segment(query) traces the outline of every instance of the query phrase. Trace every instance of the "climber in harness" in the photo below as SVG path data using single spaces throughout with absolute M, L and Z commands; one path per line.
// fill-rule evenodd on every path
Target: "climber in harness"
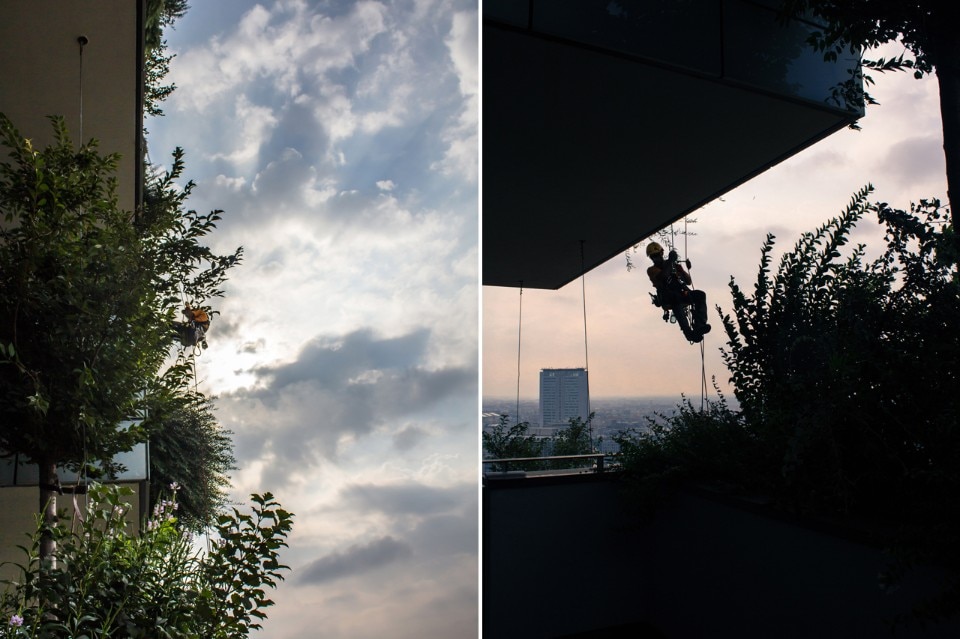
M 688 272 L 677 263 L 677 253 L 672 249 L 665 261 L 663 246 L 653 241 L 646 247 L 646 253 L 653 263 L 646 271 L 656 290 L 656 295 L 652 295 L 654 304 L 664 309 L 664 319 L 669 320 L 669 311 L 671 311 L 688 341 L 693 343 L 702 342 L 703 336 L 712 329 L 707 321 L 706 297 L 705 292 L 691 288 L 692 280 Z M 687 305 L 691 307 L 693 323 L 691 328 L 686 309 Z M 687 269 L 691 263 L 686 260 Z
M 205 335 L 210 325 L 210 321 L 208 313 L 200 308 L 194 308 L 188 303 L 181 312 L 185 316 L 186 322 L 175 322 L 175 328 L 182 344 L 185 346 L 196 346 L 199 344 L 205 345 Z

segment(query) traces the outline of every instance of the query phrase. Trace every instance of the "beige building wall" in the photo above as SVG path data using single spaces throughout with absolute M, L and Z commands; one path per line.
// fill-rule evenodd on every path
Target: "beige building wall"
M 80 140 L 82 99 L 82 132 L 84 141 L 94 137 L 100 141 L 101 152 L 120 153 L 122 158 L 118 173 L 120 205 L 127 210 L 134 210 L 138 191 L 139 141 L 142 136 L 141 95 L 142 75 L 140 21 L 140 3 L 136 0 L 5 0 L 0 3 L 0 112 L 5 113 L 24 136 L 33 140 L 36 147 L 50 143 L 52 130 L 47 115 L 63 115 L 73 140 Z M 79 35 L 89 39 L 82 52 L 82 84 Z
M 0 0 L 0 111 L 9 117 L 22 135 L 33 140 L 35 147 L 46 146 L 52 139 L 52 128 L 46 116 L 62 115 L 74 142 L 98 138 L 101 153 L 120 153 L 121 159 L 117 174 L 119 203 L 123 209 L 133 211 L 139 199 L 142 126 L 142 26 L 144 0 Z M 28 534 L 35 529 L 39 495 L 37 486 L 0 487 L 0 563 L 24 561 L 17 545 L 29 545 Z M 129 521 L 140 522 L 141 484 L 134 483 L 135 494 L 130 497 Z M 65 494 L 58 499 L 58 509 L 74 512 L 74 496 Z M 15 568 L 0 564 L 0 579 L 14 576 Z M 87 38 L 81 54 L 80 36 Z M 78 496 L 77 503 L 82 509 L 84 497 Z
M 35 486 L 17 486 L 15 487 L 0 487 L 0 581 L 7 579 L 17 579 L 19 572 L 17 565 L 25 563 L 26 556 L 17 546 L 30 547 L 31 541 L 30 535 L 36 530 L 39 505 L 39 488 Z M 132 482 L 123 484 L 133 489 L 134 493 L 124 498 L 129 506 L 126 512 L 129 531 L 138 531 L 143 516 L 142 505 L 145 501 L 146 482 Z M 58 496 L 57 510 L 72 519 L 77 508 L 84 510 L 87 504 L 85 495 L 77 495 L 75 501 L 73 495 L 67 494 Z

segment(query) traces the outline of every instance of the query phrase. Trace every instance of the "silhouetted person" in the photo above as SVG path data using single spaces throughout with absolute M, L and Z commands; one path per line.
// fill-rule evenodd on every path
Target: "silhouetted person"
M 185 317 L 186 321 L 182 323 L 178 322 L 174 324 L 177 331 L 181 342 L 184 346 L 196 346 L 204 341 L 206 331 L 209 329 L 210 323 L 209 316 L 203 309 L 193 308 L 187 303 L 181 312 Z
M 701 342 L 704 334 L 709 332 L 711 328 L 707 321 L 706 296 L 704 292 L 690 288 L 692 280 L 688 272 L 677 263 L 677 253 L 672 249 L 665 261 L 663 247 L 654 241 L 647 246 L 646 254 L 654 262 L 647 270 L 647 274 L 656 289 L 659 305 L 666 310 L 672 310 L 677 322 L 689 342 Z M 685 310 L 686 305 L 692 306 L 693 328 L 689 324 Z M 686 266 L 690 267 L 689 259 Z

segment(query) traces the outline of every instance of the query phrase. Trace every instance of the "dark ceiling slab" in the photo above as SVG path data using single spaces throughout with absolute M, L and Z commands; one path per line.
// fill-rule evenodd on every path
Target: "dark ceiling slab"
M 526 33 L 487 25 L 483 29 L 483 285 L 557 289 L 688 213 L 852 121 L 851 115 L 748 87 Z

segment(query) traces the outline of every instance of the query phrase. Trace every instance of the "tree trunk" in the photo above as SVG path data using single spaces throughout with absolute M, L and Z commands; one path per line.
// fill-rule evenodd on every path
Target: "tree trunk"
M 960 38 L 944 38 L 939 42 L 936 72 L 939 87 L 941 115 L 944 141 L 943 145 L 946 163 L 947 189 L 947 197 L 951 213 L 951 220 L 958 244 L 960 241 L 960 234 L 956 234 L 960 227 L 958 223 L 958 209 L 956 205 L 960 203 Z
M 58 523 L 57 508 L 57 500 L 59 481 L 57 474 L 56 463 L 47 459 L 41 459 L 38 464 L 40 472 L 39 509 L 43 522 L 43 527 L 40 541 L 39 554 L 41 569 L 56 568 L 56 541 L 52 533 L 52 528 Z

